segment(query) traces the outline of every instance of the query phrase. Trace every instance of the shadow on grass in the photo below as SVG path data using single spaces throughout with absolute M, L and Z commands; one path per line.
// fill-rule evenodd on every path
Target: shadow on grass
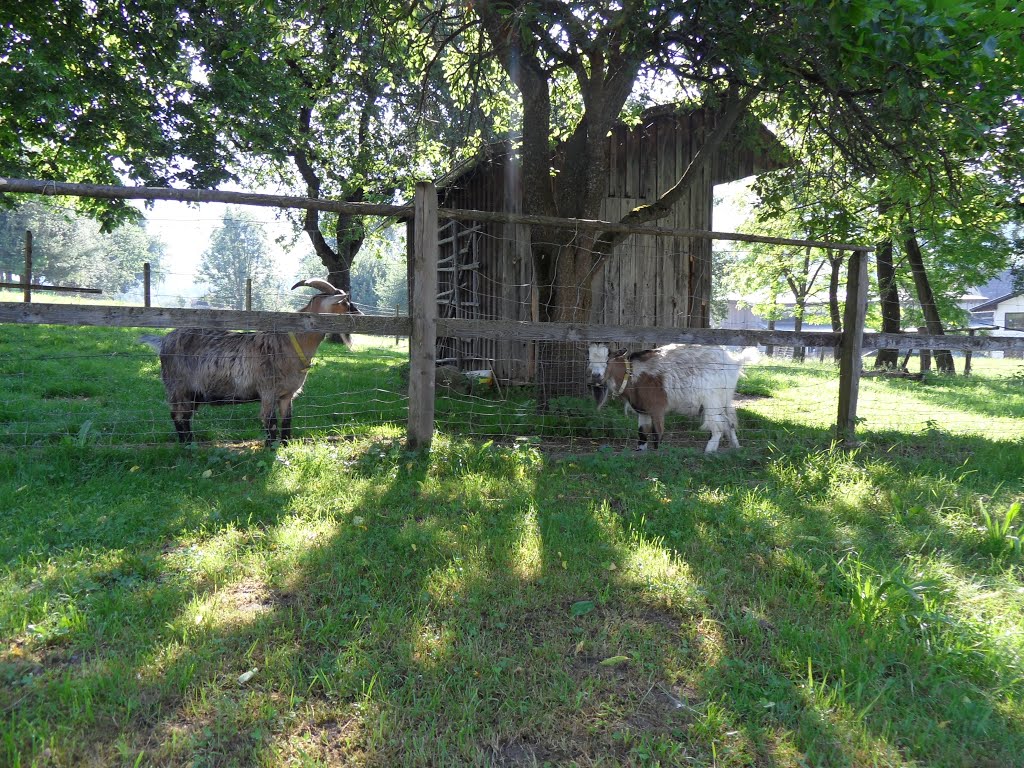
M 1024 743 L 1021 722 L 1004 715 L 1000 692 L 1020 686 L 1012 658 L 975 623 L 966 623 L 944 593 L 943 584 L 912 560 L 921 552 L 889 540 L 860 505 L 835 505 L 835 486 L 848 484 L 854 500 L 861 480 L 857 464 L 838 454 L 807 461 L 798 456 L 781 462 L 787 473 L 750 480 L 743 456 L 702 463 L 677 452 L 674 456 L 644 457 L 646 470 L 656 479 L 643 494 L 633 489 L 620 501 L 625 535 L 649 538 L 673 549 L 702 589 L 690 622 L 713 620 L 704 671 L 684 678 L 697 721 L 720 720 L 718 758 L 740 764 L 794 764 L 795 756 L 778 757 L 786 748 L 782 734 L 794 734 L 792 748 L 810 765 L 859 765 L 871 761 L 936 760 L 943 764 L 979 764 L 979 754 L 992 765 L 1013 764 Z M 992 564 L 978 551 L 976 536 L 958 536 L 931 519 L 939 553 L 949 548 L 962 567 Z
M 509 448 L 443 438 L 431 456 L 411 455 L 389 440 L 294 446 L 279 452 L 167 447 L 134 452 L 60 446 L 32 455 L 0 455 L 0 470 L 15 481 L 0 491 L 8 515 L 1 528 L 6 647 L 0 666 L 3 750 L 7 762 L 204 765 L 328 764 L 839 765 L 879 763 L 1012 764 L 1024 750 L 1024 735 L 1008 704 L 1021 690 L 1011 659 L 947 598 L 943 580 L 1001 577 L 1006 565 L 986 555 L 959 497 L 989 492 L 1008 477 L 1001 494 L 1021 493 L 1019 474 L 1007 473 L 1021 447 L 945 435 L 875 435 L 857 459 L 829 450 L 829 432 L 752 415 L 749 430 L 793 436 L 785 453 L 753 440 L 745 450 L 711 458 L 678 447 L 646 455 L 609 451 L 548 461 L 526 442 Z

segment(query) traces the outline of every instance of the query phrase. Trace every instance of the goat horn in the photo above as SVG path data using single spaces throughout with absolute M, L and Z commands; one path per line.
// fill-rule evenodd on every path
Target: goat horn
M 345 292 L 326 281 L 321 279 L 309 279 L 307 280 L 301 280 L 292 286 L 292 290 L 301 286 L 312 287 L 327 295 L 345 295 Z

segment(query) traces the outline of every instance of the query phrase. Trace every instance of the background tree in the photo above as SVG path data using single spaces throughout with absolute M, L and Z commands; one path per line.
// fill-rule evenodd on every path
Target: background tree
M 99 288 L 109 295 L 123 294 L 140 286 L 144 263 L 149 262 L 154 272 L 158 272 L 163 264 L 165 245 L 149 234 L 141 224 L 128 223 L 105 235 L 96 220 L 63 208 L 55 208 L 41 201 L 26 202 L 12 210 L 0 210 L 0 275 L 7 281 L 24 272 L 24 241 L 26 229 L 33 232 L 33 282 Z
M 221 115 L 219 128 L 231 152 L 257 161 L 247 172 L 258 181 L 289 188 L 313 198 L 326 197 L 353 202 L 393 202 L 396 196 L 410 193 L 415 181 L 474 148 L 483 137 L 479 129 L 480 97 L 452 96 L 444 70 L 428 66 L 433 36 L 450 34 L 438 26 L 421 28 L 411 6 L 387 2 L 321 3 L 270 1 L 254 5 L 218 0 L 205 0 L 187 5 L 198 66 L 208 84 L 194 89 L 198 102 Z M 351 265 L 367 234 L 361 218 L 311 210 L 297 213 L 296 224 L 306 233 L 332 284 L 351 291 Z
M 209 246 L 202 255 L 198 275 L 210 285 L 209 297 L 215 305 L 233 309 L 244 309 L 247 280 L 252 280 L 252 310 L 277 309 L 279 305 L 273 259 L 269 252 L 265 235 L 259 222 L 244 210 L 228 207 L 223 216 L 222 225 L 213 232 Z
M 990 137 L 983 127 L 999 121 L 1005 98 L 1017 85 L 1022 54 L 1020 15 L 1006 7 L 993 9 L 980 0 L 941 4 L 918 0 L 842 3 L 715 0 L 697 4 L 656 3 L 530 2 L 523 0 L 480 0 L 464 7 L 478 19 L 499 62 L 519 96 L 524 211 L 531 214 L 595 218 L 605 191 L 607 135 L 641 82 L 673 81 L 680 99 L 718 115 L 687 170 L 655 202 L 629 210 L 620 223 L 637 224 L 658 220 L 685 194 L 741 115 L 749 109 L 822 136 L 859 174 L 871 176 L 896 167 L 931 181 L 944 171 L 943 148 L 934 142 L 937 125 L 946 139 L 983 146 Z M 581 322 L 589 320 L 589 284 L 622 235 L 583 236 L 570 232 L 534 227 L 532 251 L 542 320 Z M 569 372 L 558 370 L 558 379 L 578 380 L 579 360 Z
M 227 180 L 312 196 L 354 201 L 388 201 L 410 189 L 414 175 L 428 176 L 486 138 L 479 122 L 483 98 L 477 86 L 451 95 L 445 68 L 427 66 L 435 38 L 452 34 L 437 24 L 421 28 L 410 6 L 385 2 L 349 3 L 187 1 L 139 0 L 128 14 L 115 0 L 26 0 L 0 12 L 0 56 L 5 63 L 0 79 L 9 107 L 0 118 L 0 174 L 77 181 L 213 186 Z M 348 290 L 350 267 L 366 233 L 358 218 L 309 211 L 296 213 L 295 225 L 305 232 L 323 265 L 318 273 Z M 115 202 L 80 201 L 110 224 L 131 210 Z
M 654 204 L 637 207 L 623 218 L 629 224 L 661 218 L 684 192 L 744 109 L 760 97 L 763 112 L 816 128 L 851 163 L 864 170 L 895 165 L 931 170 L 930 161 L 939 162 L 927 118 L 940 119 L 948 131 L 978 136 L 978 119 L 998 112 L 998 98 L 970 97 L 966 106 L 961 102 L 995 66 L 993 60 L 1001 44 L 1012 46 L 1011 55 L 1020 58 L 1019 17 L 1010 12 L 998 13 L 971 2 L 948 5 L 945 12 L 930 12 L 927 3 L 864 2 L 851 6 L 810 2 L 796 5 L 717 0 L 681 8 L 675 4 L 476 2 L 472 6 L 522 101 L 524 208 L 528 213 L 594 217 L 604 193 L 606 136 L 642 75 L 673 77 L 690 99 L 719 109 L 721 120 L 708 134 L 690 169 Z M 586 309 L 572 300 L 592 273 L 592 255 L 575 239 L 551 239 L 546 233 L 534 241 L 561 243 L 557 260 L 549 247 L 538 242 L 534 247 L 546 319 L 586 320 Z M 560 129 L 554 93 L 572 87 L 582 105 L 571 131 Z M 606 236 L 597 242 L 598 258 L 617 237 Z M 557 155 L 552 157 L 552 139 L 560 133 L 566 137 Z M 999 88 L 1007 88 L 1005 62 L 1001 62 Z
M 159 2 L 134 3 L 130 12 L 116 0 L 25 0 L 0 4 L 0 101 L 0 176 L 23 177 L 63 181 L 117 184 L 127 181 L 158 186 L 175 183 L 198 187 L 212 186 L 227 178 L 226 157 L 220 148 L 214 116 L 191 97 L 193 59 L 178 5 Z M 75 206 L 100 218 L 105 229 L 136 217 L 136 211 L 122 201 L 77 200 Z
M 408 312 L 408 271 L 404 225 L 369 229 L 360 252 L 360 258 L 353 264 L 351 276 L 351 293 L 354 302 L 365 312 L 393 313 L 397 306 L 400 312 Z M 303 260 L 296 275 L 296 279 L 316 272 L 321 265 L 315 254 L 309 253 Z

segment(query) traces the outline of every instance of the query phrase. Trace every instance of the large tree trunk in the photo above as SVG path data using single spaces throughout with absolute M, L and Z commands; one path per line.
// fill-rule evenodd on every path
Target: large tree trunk
M 876 249 L 876 270 L 879 289 L 881 316 L 881 333 L 899 333 L 901 329 L 901 313 L 893 259 L 893 245 L 890 239 L 879 244 Z M 878 349 L 874 367 L 895 369 L 899 367 L 899 349 Z
M 580 90 L 585 112 L 569 138 L 552 153 L 551 95 L 553 74 L 549 62 L 553 50 L 548 40 L 536 37 L 526 24 L 529 14 L 510 13 L 510 5 L 489 0 L 474 0 L 473 7 L 508 76 L 522 96 L 522 138 L 521 151 L 524 213 L 569 218 L 597 218 L 607 187 L 607 138 L 633 88 L 642 62 L 640 54 L 627 46 L 609 45 L 605 50 L 585 47 L 583 39 L 575 40 L 577 19 L 568 11 L 563 29 L 571 43 L 557 48 L 558 65 L 573 75 Z M 610 233 L 597 239 L 577 240 L 579 233 L 536 228 L 530 233 L 542 321 L 590 322 L 591 285 L 615 247 L 626 236 Z M 670 213 L 675 202 L 688 192 L 754 94 L 730 90 L 720 119 L 673 189 L 662 190 L 660 199 L 649 205 L 637 207 L 623 218 L 623 223 L 638 224 L 656 220 Z M 586 366 L 577 345 L 538 345 L 538 363 L 542 385 L 541 400 L 559 394 L 581 394 Z M 618 33 L 608 30 L 611 41 Z
M 307 208 L 303 229 L 306 233 L 316 254 L 325 268 L 327 282 L 347 292 L 351 292 L 351 266 L 364 240 L 364 231 L 360 218 L 345 214 L 339 214 L 336 221 L 334 235 L 336 248 L 332 248 L 320 229 L 320 211 Z M 321 195 L 321 180 L 311 162 L 306 149 L 300 146 L 293 151 L 292 157 L 307 188 L 307 196 L 318 199 Z M 309 135 L 312 110 L 304 106 L 299 113 L 299 134 Z M 347 334 L 335 334 L 327 335 L 328 342 L 350 345 L 351 341 Z M 364 190 L 359 188 L 345 197 L 347 202 L 363 202 Z
M 841 276 L 844 260 L 842 254 L 836 255 L 829 249 L 828 256 L 830 267 L 828 300 L 830 321 L 832 330 L 837 333 L 842 331 L 842 315 L 838 296 Z M 841 352 L 840 347 L 836 346 L 834 350 L 834 360 L 839 361 Z
M 805 308 L 805 298 L 801 297 L 796 300 L 794 308 L 794 332 L 798 333 L 802 331 Z M 793 361 L 800 363 L 805 362 L 806 356 L 806 347 L 802 346 L 793 346 Z
M 944 335 L 944 329 L 937 308 L 924 265 L 923 258 L 913 227 L 909 227 L 905 242 L 907 256 L 926 323 L 928 333 L 932 335 Z M 935 358 L 937 370 L 944 373 L 955 373 L 955 365 L 951 352 L 947 350 L 935 350 Z

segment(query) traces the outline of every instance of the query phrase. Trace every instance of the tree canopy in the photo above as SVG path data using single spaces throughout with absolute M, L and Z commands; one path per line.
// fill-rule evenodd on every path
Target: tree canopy
M 1020 201 L 1024 13 L 1008 0 L 768 0 L 709 0 L 699 3 L 488 0 L 424 3 L 313 3 L 140 0 L 129 7 L 115 0 L 23 0 L 0 10 L 0 82 L 6 102 L 0 117 L 0 174 L 58 179 L 210 186 L 229 178 L 297 187 L 312 195 L 358 200 L 388 199 L 418 177 L 437 175 L 493 136 L 512 135 L 522 166 L 525 212 L 593 218 L 605 191 L 606 138 L 612 125 L 656 101 L 702 106 L 717 118 L 690 166 L 656 201 L 625 213 L 624 224 L 656 221 L 682 196 L 740 116 L 749 111 L 794 137 L 810 137 L 827 162 L 813 163 L 820 177 L 844 186 L 867 178 L 895 194 L 907 188 L 916 228 L 930 200 L 951 211 L 977 174 L 995 174 Z M 619 237 L 610 234 L 585 241 L 564 232 L 534 229 L 533 254 L 544 319 L 574 320 L 587 316 L 579 289 L 601 266 Z M 351 261 L 365 233 L 359 221 L 309 213 L 300 223 L 333 280 L 346 287 Z M 109 224 L 125 211 L 116 206 L 103 212 Z

